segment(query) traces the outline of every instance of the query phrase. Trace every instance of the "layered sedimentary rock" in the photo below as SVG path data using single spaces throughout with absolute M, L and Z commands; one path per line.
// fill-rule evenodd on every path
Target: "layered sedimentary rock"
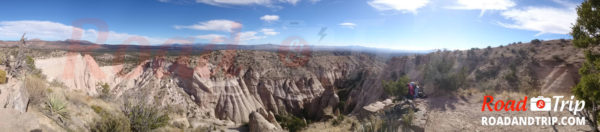
M 216 51 L 208 55 L 188 58 L 182 57 L 171 58 L 157 57 L 142 61 L 126 74 L 119 74 L 122 65 L 106 66 L 100 66 L 88 55 L 79 55 L 39 60 L 36 64 L 51 81 L 55 79 L 64 83 L 70 88 L 94 95 L 98 94 L 98 83 L 108 83 L 111 89 L 110 94 L 117 99 L 136 99 L 163 106 L 178 106 L 185 110 L 188 118 L 215 118 L 223 120 L 229 120 L 237 123 L 250 122 L 249 116 L 252 112 L 262 109 L 273 114 L 290 113 L 315 119 L 332 118 L 340 101 L 336 91 L 338 83 L 359 72 L 370 70 L 369 67 L 377 67 L 380 63 L 365 55 L 345 56 L 325 55 L 313 56 L 300 66 L 288 66 L 278 58 L 278 54 L 274 52 L 258 51 L 241 51 L 234 53 L 227 51 Z M 66 78 L 65 75 L 72 75 L 72 78 Z
M 263 109 L 260 109 L 251 113 L 249 116 L 249 124 L 248 122 L 250 132 L 280 132 L 284 130 L 281 127 L 277 122 L 272 112 L 267 112 Z
M 81 91 L 90 95 L 94 96 L 98 94 L 96 90 L 97 84 L 102 83 L 115 84 L 121 81 L 116 77 L 116 73 L 120 70 L 121 65 L 99 67 L 95 60 L 89 55 L 82 55 L 78 53 L 71 53 L 64 56 L 60 57 L 44 59 L 40 59 L 35 61 L 35 65 L 41 69 L 43 74 L 47 77 L 46 79 L 50 82 L 55 80 L 63 82 L 66 86 L 72 90 Z

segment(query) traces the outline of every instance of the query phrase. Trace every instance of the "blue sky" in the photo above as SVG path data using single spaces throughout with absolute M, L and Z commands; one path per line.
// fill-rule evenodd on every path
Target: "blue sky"
M 571 25 L 576 19 L 575 6 L 583 1 L 549 0 L 367 0 L 163 0 L 115 1 L 105 0 L 101 1 L 81 0 L 17 0 L 13 1 L 2 1 L 0 6 L 0 40 L 17 40 L 23 32 L 31 39 L 54 40 L 81 39 L 99 43 L 119 44 L 123 43 L 134 44 L 195 43 L 274 44 L 281 44 L 284 40 L 295 36 L 305 40 L 309 45 L 356 45 L 381 48 L 419 50 L 428 49 L 467 49 L 473 47 L 497 46 L 519 41 L 528 42 L 532 39 L 550 39 L 571 38 L 568 34 Z M 104 40 L 97 41 L 100 32 L 108 33 Z M 81 32 L 83 37 L 74 37 L 75 32 Z M 92 23 L 106 24 L 103 29 Z M 77 23 L 84 25 L 78 27 Z

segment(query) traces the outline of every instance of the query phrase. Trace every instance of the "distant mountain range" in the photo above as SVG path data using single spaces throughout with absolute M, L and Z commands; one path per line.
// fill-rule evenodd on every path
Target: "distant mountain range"
M 251 50 L 274 51 L 286 50 L 301 51 L 311 51 L 309 52 L 318 51 L 351 52 L 357 52 L 377 54 L 383 54 L 392 56 L 412 54 L 424 54 L 434 51 L 432 50 L 403 50 L 387 49 L 358 46 L 326 46 L 308 45 L 308 47 L 289 46 L 285 45 L 265 44 L 246 45 L 228 44 L 205 44 L 201 43 L 193 44 L 174 44 L 162 45 L 158 44 L 154 45 L 129 45 L 107 44 L 98 44 L 87 41 L 75 40 L 54 41 L 34 40 L 28 40 L 26 43 L 26 47 L 35 49 L 50 50 L 62 50 L 82 52 L 114 52 L 118 51 L 123 52 L 131 52 L 140 51 L 151 52 L 159 50 L 166 50 L 170 52 L 183 51 L 195 53 L 210 50 Z M 16 47 L 19 42 L 17 41 L 0 41 L 0 47 Z

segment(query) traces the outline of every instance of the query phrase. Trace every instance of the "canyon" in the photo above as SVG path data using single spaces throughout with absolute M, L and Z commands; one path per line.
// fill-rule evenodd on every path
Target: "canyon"
M 537 44 L 516 43 L 500 47 L 449 51 L 441 50 L 424 53 L 385 55 L 369 52 L 341 50 L 312 50 L 307 54 L 277 50 L 237 49 L 226 49 L 212 50 L 176 55 L 149 55 L 132 51 L 122 52 L 67 50 L 59 50 L 62 45 L 42 44 L 35 42 L 28 43 L 28 52 L 35 60 L 35 65 L 48 83 L 55 82 L 63 84 L 52 91 L 62 91 L 68 99 L 81 98 L 82 102 L 72 101 L 72 104 L 83 111 L 91 111 L 71 115 L 71 125 L 64 125 L 71 130 L 88 130 L 88 124 L 99 116 L 92 111 L 92 104 L 104 106 L 108 109 L 118 109 L 120 104 L 127 102 L 134 102 L 151 105 L 157 108 L 169 109 L 171 119 L 168 125 L 173 129 L 194 130 L 200 128 L 212 128 L 224 130 L 239 129 L 254 131 L 285 131 L 275 117 L 283 115 L 293 115 L 312 122 L 324 122 L 336 119 L 341 115 L 358 118 L 356 120 L 374 115 L 399 103 L 380 103 L 390 97 L 383 88 L 382 81 L 395 80 L 404 76 L 422 84 L 429 98 L 423 101 L 419 101 L 423 111 L 417 113 L 415 126 L 422 129 L 431 130 L 431 123 L 436 121 L 422 121 L 436 114 L 427 112 L 436 111 L 440 114 L 458 107 L 461 97 L 470 98 L 475 94 L 460 91 L 479 91 L 489 93 L 501 91 L 509 91 L 528 94 L 559 94 L 569 95 L 570 88 L 578 82 L 577 70 L 583 62 L 582 51 L 571 46 L 569 40 L 552 40 Z M 31 115 L 26 98 L 28 94 L 22 87 L 23 83 L 19 76 L 13 76 L 8 78 L 8 84 L 1 84 L 0 103 L 7 109 L 15 109 L 28 118 L 42 118 L 38 112 L 36 117 Z M 458 89 L 451 89 L 436 83 L 436 78 L 449 78 L 462 77 L 456 85 Z M 66 127 L 59 127 L 50 121 L 38 123 L 46 126 L 40 129 L 62 131 Z M 5 61 L 2 69 L 9 70 L 11 61 Z M 437 65 L 448 65 L 447 70 L 430 70 L 442 67 Z M 9 44 L 4 50 L 15 50 Z M 109 90 L 103 91 L 102 85 L 107 85 Z M 437 123 L 449 123 L 438 119 Z M 165 51 L 178 53 L 182 51 Z

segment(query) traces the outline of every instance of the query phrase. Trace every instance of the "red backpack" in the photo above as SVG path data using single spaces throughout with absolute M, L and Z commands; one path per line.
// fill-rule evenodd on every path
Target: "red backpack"
M 409 85 L 408 83 L 409 93 L 411 97 L 414 96 L 414 88 L 410 83 Z

